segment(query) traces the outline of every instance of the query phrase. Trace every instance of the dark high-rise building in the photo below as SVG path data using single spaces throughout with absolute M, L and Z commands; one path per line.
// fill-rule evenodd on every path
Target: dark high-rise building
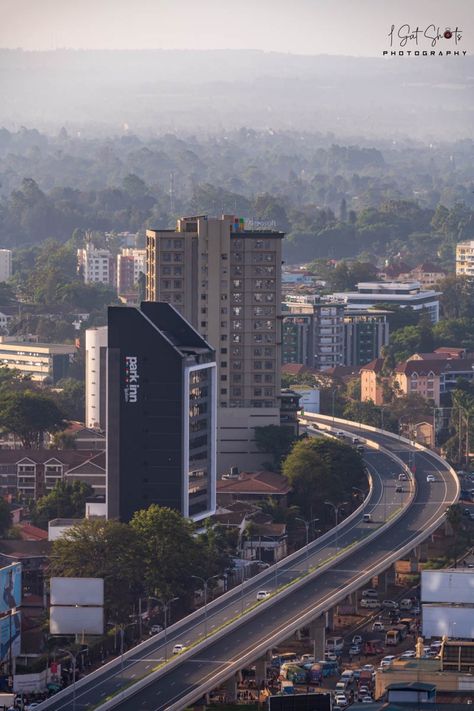
M 170 304 L 159 302 L 143 302 L 140 307 L 109 307 L 108 319 L 107 498 L 108 517 L 128 521 L 136 510 L 145 508 L 154 503 L 176 509 L 185 516 L 196 520 L 209 515 L 215 511 L 216 452 L 216 367 L 214 350 Z

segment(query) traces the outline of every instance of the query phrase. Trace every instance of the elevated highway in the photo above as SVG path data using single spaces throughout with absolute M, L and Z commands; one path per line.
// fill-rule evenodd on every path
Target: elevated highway
M 170 627 L 165 641 L 163 633 L 127 652 L 122 666 L 119 659 L 79 681 L 76 690 L 76 709 L 115 708 L 127 711 L 132 708 L 145 711 L 180 710 L 231 676 L 243 666 L 254 662 L 301 627 L 321 616 L 417 545 L 442 523 L 447 507 L 457 500 L 459 491 L 456 475 L 449 466 L 430 452 L 405 440 L 347 422 L 307 415 L 307 420 L 321 427 L 344 431 L 372 443 L 363 454 L 372 478 L 371 492 L 360 509 L 334 529 L 280 563 L 230 591 L 208 605 L 207 612 L 209 636 L 204 639 L 204 613 L 201 609 Z M 39 709 L 65 710 L 72 708 L 72 691 L 70 687 L 42 704 Z M 395 492 L 399 474 L 410 463 L 415 472 L 408 488 L 402 494 Z M 177 641 L 190 647 L 187 651 L 169 660 L 170 648 Z M 266 588 L 274 593 L 267 601 L 256 604 L 256 591 Z M 372 523 L 363 522 L 363 513 L 371 513 Z M 430 484 L 426 479 L 428 473 L 435 474 L 436 481 Z

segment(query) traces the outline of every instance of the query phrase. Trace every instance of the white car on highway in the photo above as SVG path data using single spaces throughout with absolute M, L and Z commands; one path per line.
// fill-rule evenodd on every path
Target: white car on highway
M 261 601 L 265 600 L 269 598 L 271 594 L 268 590 L 260 590 L 259 592 L 258 590 L 256 597 L 257 601 Z
M 172 651 L 173 654 L 179 654 L 185 651 L 187 648 L 184 644 L 180 643 L 176 643 L 173 648 Z

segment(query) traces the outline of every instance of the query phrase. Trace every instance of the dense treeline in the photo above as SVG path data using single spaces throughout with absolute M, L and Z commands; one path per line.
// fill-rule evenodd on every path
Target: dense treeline
M 130 134 L 106 140 L 73 138 L 63 129 L 55 139 L 25 128 L 16 133 L 0 129 L 0 230 L 2 246 L 33 245 L 50 238 L 65 242 L 75 229 L 140 231 L 147 226 L 172 226 L 177 215 L 207 212 L 211 214 L 237 213 L 253 220 L 262 220 L 289 233 L 283 247 L 287 261 L 308 261 L 320 258 L 341 258 L 365 253 L 388 257 L 401 253 L 418 261 L 439 254 L 442 259 L 452 259 L 454 243 L 474 236 L 473 143 L 469 140 L 448 146 L 425 147 L 418 145 L 339 146 L 327 137 L 284 131 L 257 131 L 246 129 L 208 137 L 179 137 L 169 134 L 146 140 Z

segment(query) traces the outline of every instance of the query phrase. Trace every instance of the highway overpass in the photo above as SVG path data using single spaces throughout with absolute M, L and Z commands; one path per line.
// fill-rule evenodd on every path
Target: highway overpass
M 122 664 L 117 660 L 81 680 L 76 687 L 76 709 L 113 708 L 129 711 L 132 707 L 144 711 L 181 710 L 249 663 L 253 663 L 300 628 L 319 617 L 420 543 L 443 522 L 446 508 L 457 500 L 459 491 L 456 475 L 445 463 L 430 452 L 405 440 L 347 422 L 314 416 L 305 416 L 322 427 L 332 427 L 371 441 L 375 447 L 367 450 L 364 456 L 372 478 L 371 492 L 361 509 L 334 529 L 301 550 L 210 603 L 207 611 L 209 636 L 204 640 L 204 612 L 202 608 L 169 628 L 166 643 L 162 633 L 126 653 Z M 39 709 L 68 710 L 72 709 L 72 691 L 70 687 L 40 705 Z M 416 467 L 410 492 L 396 493 L 397 477 L 410 461 Z M 164 663 L 174 642 L 185 643 L 189 648 L 186 652 Z M 261 588 L 276 592 L 269 600 L 256 604 L 256 593 Z M 372 514 L 373 523 L 363 523 L 363 512 Z M 436 480 L 433 484 L 426 481 L 427 473 L 435 473 Z

